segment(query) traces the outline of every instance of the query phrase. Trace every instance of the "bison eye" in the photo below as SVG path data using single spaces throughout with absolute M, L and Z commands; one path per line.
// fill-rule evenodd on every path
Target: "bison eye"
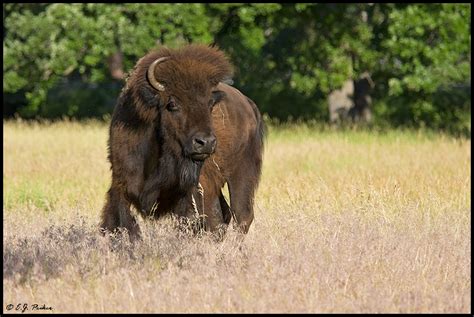
M 167 110 L 172 112 L 177 111 L 179 110 L 178 106 L 176 104 L 173 100 L 170 100 L 166 106 L 166 108 Z
M 213 91 L 212 93 L 212 97 L 209 102 L 209 106 L 211 107 L 212 110 L 212 107 L 223 99 L 225 95 L 225 93 L 221 91 Z

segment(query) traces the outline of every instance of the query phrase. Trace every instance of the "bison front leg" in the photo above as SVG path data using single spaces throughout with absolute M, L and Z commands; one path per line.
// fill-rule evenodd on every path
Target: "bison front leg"
M 224 216 L 223 208 L 228 207 L 227 204 L 223 207 L 219 196 L 213 192 L 206 190 L 206 187 L 199 187 L 199 186 L 191 191 L 188 195 L 176 205 L 174 212 L 176 214 L 183 220 L 183 223 L 193 224 L 193 231 L 197 233 L 201 230 L 208 231 L 216 235 L 217 238 L 221 238 L 224 236 L 228 222 Z
M 159 176 L 156 170 L 151 176 L 147 178 L 143 185 L 142 191 L 138 196 L 137 206 L 143 214 L 149 215 L 157 202 L 159 197 L 159 192 L 158 187 L 159 185 L 157 180 Z
M 129 234 L 131 242 L 140 236 L 140 230 L 135 218 L 131 213 L 130 206 L 130 202 L 125 197 L 124 193 L 119 189 L 112 186 L 107 194 L 106 204 L 102 212 L 102 221 L 100 226 L 103 232 L 115 232 L 121 229 L 126 229 Z
M 209 202 L 204 204 L 204 211 L 205 219 L 204 217 L 205 222 L 204 223 L 205 229 L 215 234 L 218 239 L 222 239 L 225 235 L 227 224 L 223 216 L 223 212 L 221 202 L 218 196 L 206 197 Z

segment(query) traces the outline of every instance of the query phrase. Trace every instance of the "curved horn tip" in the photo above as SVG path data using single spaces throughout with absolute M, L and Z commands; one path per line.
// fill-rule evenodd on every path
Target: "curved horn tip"
M 154 75 L 154 73 L 155 69 L 158 64 L 167 60 L 171 57 L 167 56 L 165 57 L 161 57 L 155 60 L 149 67 L 147 73 L 147 78 L 151 85 L 153 87 L 159 91 L 163 91 L 165 90 L 165 86 L 157 81 Z

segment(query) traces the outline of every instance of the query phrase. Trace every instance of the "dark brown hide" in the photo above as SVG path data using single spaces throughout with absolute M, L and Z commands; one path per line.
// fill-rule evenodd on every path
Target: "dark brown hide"
M 232 67 L 223 53 L 217 49 L 199 45 L 190 45 L 178 50 L 165 49 L 150 53 L 138 61 L 119 98 L 112 117 L 109 139 L 109 156 L 112 172 L 112 182 L 103 211 L 101 227 L 105 231 L 126 228 L 133 238 L 139 234 L 139 228 L 129 208 L 133 205 L 143 216 L 159 217 L 170 212 L 185 218 L 192 218 L 197 208 L 207 230 L 214 231 L 229 224 L 232 212 L 239 230 L 246 233 L 254 218 L 253 205 L 254 194 L 260 178 L 262 160 L 264 125 L 256 104 L 236 89 L 222 82 L 232 76 Z M 165 87 L 163 92 L 152 87 L 146 76 L 149 66 L 157 59 L 165 56 L 171 57 L 156 66 L 154 74 L 157 81 Z M 200 149 L 205 154 L 195 153 L 201 140 L 217 140 L 213 153 Z M 226 182 L 228 184 L 230 195 L 230 209 L 221 192 Z M 203 160 L 200 156 L 209 156 Z

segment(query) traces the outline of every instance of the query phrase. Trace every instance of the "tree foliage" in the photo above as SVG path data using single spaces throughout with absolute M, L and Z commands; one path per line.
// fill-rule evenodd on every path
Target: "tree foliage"
M 236 67 L 235 84 L 255 100 L 262 110 L 270 116 L 280 119 L 298 118 L 324 120 L 328 118 L 327 95 L 349 78 L 356 78 L 368 70 L 376 84 L 373 109 L 376 124 L 423 126 L 470 134 L 470 4 L 192 4 L 94 4 L 4 4 L 4 99 L 11 112 L 18 112 L 22 117 L 99 116 L 110 112 L 122 84 L 112 70 L 111 59 L 117 56 L 121 68 L 125 73 L 148 51 L 161 45 L 176 47 L 192 42 L 218 45 L 230 55 Z

